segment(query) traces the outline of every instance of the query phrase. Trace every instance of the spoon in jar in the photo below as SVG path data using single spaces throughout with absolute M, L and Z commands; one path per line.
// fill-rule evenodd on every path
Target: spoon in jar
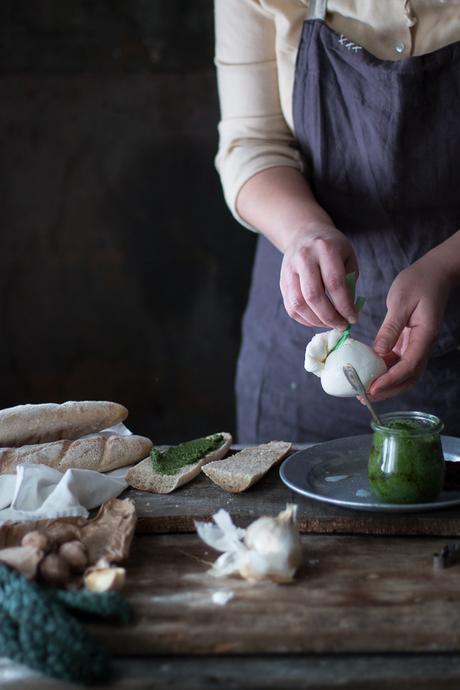
M 350 364 L 343 365 L 343 372 L 348 381 L 357 394 L 362 397 L 375 423 L 382 427 L 382 422 L 372 406 L 368 398 L 365 388 L 356 371 L 354 367 Z

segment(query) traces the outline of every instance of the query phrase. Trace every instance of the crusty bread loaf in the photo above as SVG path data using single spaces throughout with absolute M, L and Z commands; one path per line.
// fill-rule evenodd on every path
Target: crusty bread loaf
M 272 466 L 277 464 L 287 455 L 291 448 L 291 444 L 286 442 L 272 441 L 272 442 L 243 450 L 223 460 L 206 464 L 201 470 L 215 483 L 225 490 L 234 493 L 241 492 L 247 489 L 261 479 Z
M 219 432 L 223 436 L 224 442 L 219 448 L 207 454 L 197 462 L 182 468 L 174 475 L 166 475 L 155 472 L 153 468 L 150 456 L 133 467 L 127 473 L 126 480 L 131 486 L 142 491 L 164 494 L 172 492 L 180 486 L 190 481 L 199 474 L 201 467 L 207 463 L 223 458 L 227 452 L 232 442 L 232 438 L 230 434 L 225 432 Z
M 98 435 L 86 439 L 70 440 L 64 440 L 41 444 L 23 446 L 19 448 L 0 448 L 0 474 L 15 474 L 17 465 L 22 463 L 33 464 L 45 464 L 61 471 L 71 468 L 89 469 L 104 472 L 132 464 L 147 456 L 152 448 L 152 443 L 148 438 L 134 435 L 119 436 L 115 435 L 108 436 Z
M 0 446 L 17 447 L 27 444 L 41 443 L 63 439 L 72 440 L 87 434 L 100 431 L 123 421 L 128 415 L 127 409 L 123 406 L 114 402 L 100 401 L 84 401 L 78 402 L 71 401 L 61 404 L 52 403 L 20 405 L 0 410 Z

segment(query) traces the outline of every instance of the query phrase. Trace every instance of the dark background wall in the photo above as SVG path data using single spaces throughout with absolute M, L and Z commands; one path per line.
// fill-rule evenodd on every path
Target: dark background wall
M 155 442 L 174 441 L 220 429 L 234 429 L 233 377 L 255 238 L 236 224 L 225 207 L 213 160 L 217 143 L 218 108 L 213 63 L 213 0 L 3 0 L 0 4 L 0 317 L 1 407 L 20 403 L 79 399 L 112 399 L 128 405 L 133 430 L 151 435 Z

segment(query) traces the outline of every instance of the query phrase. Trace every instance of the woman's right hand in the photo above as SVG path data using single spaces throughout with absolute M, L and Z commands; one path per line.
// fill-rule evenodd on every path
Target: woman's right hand
M 358 274 L 357 260 L 352 246 L 347 237 L 332 225 L 314 222 L 298 231 L 285 249 L 280 278 L 280 286 L 286 310 L 291 317 L 305 326 L 327 327 L 343 330 L 347 324 L 356 322 L 357 314 L 345 281 L 346 274 L 353 271 Z

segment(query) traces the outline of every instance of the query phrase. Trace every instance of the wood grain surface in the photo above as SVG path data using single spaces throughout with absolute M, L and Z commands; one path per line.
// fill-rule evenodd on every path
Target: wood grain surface
M 241 494 L 230 494 L 215 485 L 203 474 L 171 494 L 161 495 L 129 489 L 121 497 L 131 497 L 135 502 L 138 515 L 137 531 L 141 533 L 190 533 L 195 531 L 194 520 L 207 520 L 220 508 L 224 508 L 231 514 L 238 525 L 245 526 L 262 514 L 274 515 L 285 507 L 287 502 L 298 503 L 298 519 L 300 531 L 307 533 L 335 534 L 402 535 L 420 536 L 425 535 L 452 537 L 460 535 L 460 508 L 408 514 L 376 513 L 350 510 L 308 499 L 293 492 L 284 485 L 279 477 L 279 468 L 275 467 L 257 484 Z
M 373 655 L 359 656 L 327 655 L 283 656 L 212 657 L 205 660 L 200 657 L 119 657 L 113 661 L 113 679 L 103 686 L 104 690 L 203 690 L 457 690 L 460 686 L 460 655 L 431 654 L 427 655 Z M 0 659 L 0 687 L 4 690 L 77 690 L 80 686 L 46 677 L 5 659 Z
M 428 653 L 460 652 L 460 565 L 439 571 L 432 570 L 432 553 L 440 549 L 444 543 L 441 539 L 319 535 L 303 535 L 304 563 L 294 584 L 281 586 L 270 583 L 254 585 L 238 578 L 219 580 L 207 574 L 208 564 L 216 558 L 216 553 L 192 535 L 165 535 L 154 537 L 139 534 L 134 541 L 128 568 L 128 582 L 125 592 L 137 615 L 137 622 L 128 628 L 92 624 L 91 631 L 113 654 L 132 655 L 236 655 Z M 232 592 L 234 596 L 224 607 L 213 602 L 213 593 L 222 590 Z

